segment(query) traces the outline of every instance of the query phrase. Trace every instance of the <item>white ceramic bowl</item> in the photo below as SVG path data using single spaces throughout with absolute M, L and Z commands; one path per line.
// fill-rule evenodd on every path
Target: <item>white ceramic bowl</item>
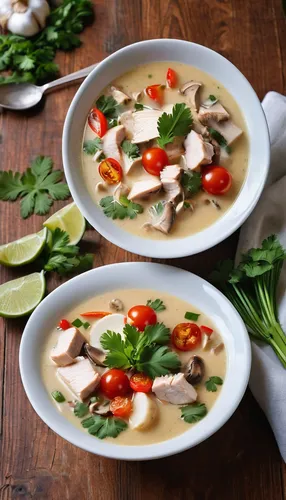
M 63 135 L 63 161 L 66 178 L 74 200 L 85 217 L 95 229 L 99 231 L 105 238 L 120 247 L 137 254 L 155 258 L 170 258 L 181 257 L 198 253 L 215 245 L 229 236 L 244 222 L 256 205 L 265 183 L 269 166 L 270 151 L 268 129 L 261 105 L 251 85 L 235 66 L 219 54 L 205 47 L 181 40 L 160 39 L 141 42 L 126 47 L 113 54 L 99 64 L 83 83 L 73 99 L 66 118 Z M 102 211 L 93 201 L 83 180 L 81 166 L 82 136 L 88 113 L 95 99 L 105 87 L 117 77 L 137 65 L 156 61 L 176 61 L 195 66 L 210 74 L 222 83 L 235 99 L 242 111 L 248 131 L 250 146 L 249 164 L 245 182 L 233 206 L 215 223 L 202 231 L 184 238 L 160 241 L 141 238 L 123 230 L 104 215 Z
M 62 285 L 50 294 L 37 308 L 30 318 L 24 331 L 20 348 L 20 370 L 23 384 L 28 397 L 36 412 L 49 427 L 65 439 L 75 445 L 87 451 L 111 458 L 130 460 L 140 460 L 153 459 L 174 454 L 195 446 L 216 432 L 230 417 L 237 407 L 245 391 L 248 381 L 251 362 L 251 354 L 249 338 L 243 322 L 231 304 L 220 292 L 207 282 L 193 274 L 173 267 L 151 263 L 121 263 L 98 268 L 76 277 Z M 116 438 L 112 443 L 100 440 L 75 427 L 61 415 L 53 404 L 41 379 L 40 358 L 43 344 L 49 332 L 68 311 L 80 302 L 98 294 L 121 288 L 150 288 L 157 292 L 167 292 L 191 303 L 211 318 L 221 335 L 225 344 L 227 357 L 227 369 L 221 393 L 214 406 L 204 419 L 184 433 L 167 441 L 150 445 L 144 445 L 144 438 L 142 434 L 142 446 L 128 446 L 116 445 Z

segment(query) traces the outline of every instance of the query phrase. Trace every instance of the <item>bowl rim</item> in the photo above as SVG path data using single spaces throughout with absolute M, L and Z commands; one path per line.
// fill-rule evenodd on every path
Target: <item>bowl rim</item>
M 73 199 L 85 217 L 96 230 L 110 242 L 126 250 L 143 256 L 157 258 L 175 258 L 189 256 L 207 250 L 224 240 L 242 225 L 256 205 L 264 187 L 269 169 L 270 159 L 270 147 L 268 127 L 262 106 L 254 90 L 246 78 L 233 64 L 220 54 L 204 46 L 183 40 L 173 39 L 154 39 L 139 42 L 123 47 L 99 63 L 82 84 L 75 95 L 70 106 L 64 123 L 62 149 L 63 162 L 65 174 Z M 259 174 L 250 194 L 246 193 L 239 205 L 239 199 L 247 183 L 246 179 L 235 201 L 225 214 L 213 224 L 198 232 L 183 238 L 173 238 L 169 240 L 155 240 L 136 236 L 126 231 L 104 216 L 105 220 L 101 220 L 100 209 L 92 201 L 93 207 L 88 207 L 91 198 L 89 193 L 79 194 L 79 188 L 69 159 L 70 132 L 74 115 L 79 102 L 81 102 L 86 91 L 99 74 L 115 62 L 125 57 L 132 57 L 132 52 L 145 47 L 151 47 L 153 43 L 154 48 L 162 46 L 166 48 L 176 45 L 184 50 L 199 50 L 201 55 L 211 56 L 218 63 L 222 64 L 232 72 L 251 100 L 251 114 L 256 116 L 256 125 L 259 129 L 259 135 L 260 139 L 259 150 L 264 150 L 261 154 L 264 160 L 259 163 Z M 245 119 L 250 116 L 250 111 L 242 110 Z M 252 141 L 249 134 L 249 142 L 251 148 Z M 248 168 L 247 177 L 251 174 Z M 119 230 L 112 226 L 116 226 Z M 154 242 L 153 246 L 150 242 Z
M 48 295 L 32 314 L 24 330 L 20 346 L 19 358 L 21 379 L 27 396 L 33 408 L 43 421 L 56 433 L 74 445 L 87 451 L 111 458 L 127 460 L 151 460 L 175 454 L 195 446 L 209 437 L 222 427 L 235 411 L 241 400 L 247 387 L 251 364 L 251 351 L 249 337 L 242 319 L 227 298 L 212 285 L 194 274 L 184 270 L 163 264 L 140 262 L 112 264 L 93 269 L 74 278 L 63 284 Z M 189 430 L 169 440 L 148 445 L 128 446 L 101 441 L 77 428 L 63 416 L 53 404 L 40 376 L 40 363 L 36 353 L 41 347 L 41 339 L 49 329 L 44 325 L 49 321 L 54 324 L 56 315 L 62 313 L 61 309 L 68 310 L 66 303 L 72 301 L 79 303 L 78 294 L 82 292 L 82 301 L 95 294 L 98 287 L 101 294 L 100 285 L 105 291 L 119 288 L 114 284 L 122 283 L 122 288 L 150 288 L 155 291 L 166 291 L 170 294 L 171 281 L 174 284 L 182 284 L 182 288 L 187 286 L 187 290 L 192 287 L 196 290 L 196 296 L 202 293 L 204 306 L 200 309 L 205 312 L 208 302 L 212 303 L 211 307 L 220 308 L 221 320 L 219 315 L 215 317 L 220 326 L 220 331 L 222 335 L 221 327 L 225 328 L 223 336 L 226 345 L 227 367 L 221 394 L 207 416 Z M 144 276 L 142 287 L 134 286 L 138 276 Z M 185 299 L 189 291 L 180 290 L 175 295 Z M 151 280 L 151 286 L 143 285 Z M 54 310 L 52 319 L 49 311 Z M 195 306 L 195 300 L 190 300 Z M 236 377 L 239 369 L 240 376 Z M 43 332 L 40 338 L 39 331 Z M 225 333 L 230 337 L 225 337 Z

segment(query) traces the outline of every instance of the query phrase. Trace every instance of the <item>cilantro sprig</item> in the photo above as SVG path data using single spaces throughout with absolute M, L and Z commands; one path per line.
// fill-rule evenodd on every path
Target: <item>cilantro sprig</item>
M 222 148 L 224 148 L 227 153 L 230 154 L 232 150 L 224 136 L 219 132 L 213 128 L 209 127 L 209 129 L 208 129 L 211 136 Z
M 190 423 L 195 423 L 202 419 L 207 413 L 207 409 L 205 404 L 196 402 L 189 405 L 182 407 L 181 408 L 181 416 L 185 422 Z
M 164 112 L 158 120 L 158 129 L 159 137 L 157 141 L 159 146 L 162 148 L 164 148 L 166 144 L 173 142 L 175 136 L 183 136 L 187 135 L 189 131 L 193 121 L 190 109 L 183 103 L 176 103 L 173 107 L 171 115 Z
M 223 379 L 220 377 L 216 376 L 212 376 L 205 382 L 205 386 L 208 392 L 216 392 L 217 390 L 217 385 L 223 385 Z
M 182 176 L 182 180 L 181 180 L 183 188 L 187 191 L 189 195 L 194 195 L 198 193 L 201 188 L 202 184 L 202 177 L 200 173 L 199 172 L 191 171 L 185 171 Z
M 150 299 L 147 301 L 147 305 L 153 309 L 154 311 L 159 312 L 160 312 L 166 309 L 166 307 L 161 299 L 155 299 L 154 301 Z
M 85 154 L 90 155 L 94 155 L 97 151 L 102 150 L 103 145 L 102 144 L 102 140 L 98 137 L 93 138 L 95 139 L 85 141 L 83 145 L 83 150 Z
M 108 96 L 102 95 L 97 99 L 96 103 L 96 107 L 104 114 L 107 119 L 108 123 L 108 127 L 111 128 L 117 125 L 117 119 L 119 112 L 119 106 L 116 100 L 111 96 Z
M 77 401 L 75 405 L 74 410 L 73 410 L 76 417 L 81 418 L 82 418 L 88 414 L 89 408 L 87 404 Z
M 140 157 L 140 152 L 139 148 L 136 144 L 132 144 L 130 141 L 126 140 L 124 140 L 121 145 L 122 149 L 127 156 L 131 159 L 135 159 L 139 157 Z
M 276 235 L 271 235 L 262 242 L 261 248 L 253 248 L 243 255 L 240 264 L 234 268 L 234 263 L 230 260 L 219 262 L 215 271 L 211 274 L 210 279 L 228 298 L 240 314 L 246 325 L 251 336 L 256 339 L 261 340 L 269 344 L 272 348 L 285 368 L 286 368 L 286 337 L 279 322 L 277 308 L 277 287 L 282 267 L 286 254 Z
M 90 434 L 95 436 L 99 438 L 99 439 L 103 439 L 107 437 L 111 437 L 115 438 L 123 431 L 127 428 L 127 423 L 123 420 L 113 417 L 103 417 L 99 415 L 92 415 L 81 422 L 82 426 L 87 429 Z
M 33 213 L 40 215 L 47 214 L 55 200 L 64 200 L 70 196 L 70 192 L 66 183 L 61 182 L 63 175 L 62 171 L 58 170 L 53 170 L 53 162 L 50 157 L 38 156 L 32 163 L 30 169 L 28 167 L 24 173 L 10 171 L 0 171 L 0 200 L 9 201 L 14 201 L 18 198 L 21 197 L 20 211 L 22 218 L 26 218 Z
M 113 219 L 123 219 L 127 218 L 134 219 L 139 214 L 143 212 L 143 207 L 139 204 L 133 202 L 127 199 L 127 197 L 123 196 L 120 197 L 120 203 L 112 196 L 107 196 L 100 200 L 99 204 L 103 210 L 103 213 L 108 217 Z

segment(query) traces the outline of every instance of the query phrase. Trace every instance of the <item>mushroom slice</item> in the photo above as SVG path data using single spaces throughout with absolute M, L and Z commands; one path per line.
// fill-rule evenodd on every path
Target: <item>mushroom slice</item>
M 116 298 L 117 299 L 113 299 L 109 302 L 109 306 L 111 310 L 112 309 L 118 312 L 123 310 L 124 309 L 124 305 L 122 301 L 121 300 Z
M 100 182 L 97 183 L 95 187 L 95 191 L 98 192 L 103 191 L 107 191 L 107 189 L 108 189 L 106 184 L 105 183 L 100 181 Z
M 152 220 L 148 225 L 161 232 L 167 235 L 170 231 L 174 222 L 176 215 L 176 211 L 173 203 L 168 201 L 164 201 L 160 202 L 160 207 L 159 211 L 156 206 L 152 206 L 149 210 Z
M 203 336 L 202 345 L 202 349 L 205 351 L 209 350 L 210 346 L 212 342 L 210 336 L 205 334 Z
M 127 196 L 130 191 L 130 188 L 126 185 L 123 183 L 119 183 L 117 187 L 115 189 L 113 195 L 116 201 L 120 202 L 120 197 L 123 196 Z
M 196 385 L 201 382 L 201 381 L 204 376 L 205 371 L 205 367 L 203 359 L 201 357 L 194 355 L 189 360 L 186 365 L 184 369 L 184 374 L 187 381 L 188 382 L 192 385 Z
M 206 108 L 202 106 L 200 107 L 198 115 L 199 120 L 204 124 L 208 124 L 209 120 L 213 120 L 216 122 L 225 121 L 223 120 L 228 120 L 230 116 L 229 114 L 223 106 L 218 102 L 209 108 Z
M 144 180 L 138 181 L 134 183 L 128 196 L 128 199 L 133 201 L 135 199 L 141 199 L 146 197 L 151 194 L 158 192 L 161 188 L 162 184 L 160 180 L 152 179 L 146 179 Z
M 198 92 L 199 88 L 203 85 L 202 84 L 201 82 L 191 81 L 193 80 L 186 82 L 179 90 L 179 92 L 185 96 L 186 96 L 188 104 L 189 103 L 197 112 L 198 106 L 197 100 L 198 96 Z
M 112 413 L 110 410 L 110 405 L 109 401 L 104 403 L 99 402 L 101 401 L 96 401 L 89 406 L 89 412 L 93 414 L 97 414 L 103 416 L 108 416 L 112 414 Z
M 184 144 L 186 149 L 186 153 L 185 155 L 187 167 L 188 169 L 193 170 L 197 169 L 199 166 L 211 163 L 214 152 L 213 146 L 209 143 L 204 141 L 201 135 L 192 130 L 187 136 Z
M 119 89 L 113 86 L 111 88 L 111 92 L 112 96 L 117 102 L 119 105 L 126 104 L 131 101 L 131 97 L 126 94 Z
M 97 365 L 98 366 L 105 367 L 106 365 L 105 366 L 106 353 L 100 349 L 90 345 L 91 344 L 85 343 L 84 346 L 84 352 L 85 354 L 88 358 L 90 362 Z
M 132 99 L 137 102 L 141 101 L 143 97 L 143 91 L 141 90 L 142 91 L 134 92 L 132 94 Z
M 223 351 L 224 347 L 224 342 L 223 344 L 222 342 L 214 346 L 211 350 L 212 353 L 216 355 L 217 355 L 221 352 Z

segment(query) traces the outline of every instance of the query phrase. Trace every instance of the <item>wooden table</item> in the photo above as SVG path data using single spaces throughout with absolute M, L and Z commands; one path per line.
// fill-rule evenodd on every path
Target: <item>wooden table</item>
M 31 407 L 23 391 L 18 368 L 18 355 L 21 333 L 25 324 L 24 320 L 0 321 L 0 499 L 34 499 L 141 500 L 145 499 L 218 500 L 281 500 L 286 498 L 286 472 L 271 430 L 264 415 L 248 390 L 238 409 L 225 426 L 211 438 L 195 448 L 176 456 L 152 462 L 131 463 L 103 459 L 74 447 L 56 435 L 40 420 Z M 62 74 L 70 73 L 102 59 L 123 46 L 139 40 L 162 37 L 171 37 L 189 40 L 208 46 L 230 59 L 247 77 L 261 98 L 270 90 L 286 92 L 286 20 L 279 0 L 95 0 L 96 22 L 82 34 L 83 46 L 74 52 L 58 54 Z M 52 156 L 57 167 L 61 168 L 61 137 L 64 118 L 77 87 L 71 87 L 49 95 L 38 108 L 24 114 L 5 112 L 0 116 L 0 128 L 2 139 L 0 146 L 0 169 L 25 169 L 32 158 L 39 154 Z M 0 245 L 41 229 L 42 218 L 36 215 L 23 222 L 20 217 L 18 203 L 1 203 L 0 208 Z M 171 264 L 194 271 L 205 278 L 219 257 L 233 256 L 237 240 L 237 234 L 203 255 L 174 260 Z M 111 245 L 93 230 L 88 230 L 83 243 L 95 252 L 94 267 L 116 262 L 144 260 Z M 1 283 L 21 275 L 23 271 L 1 268 Z M 50 277 L 48 285 L 49 291 L 58 286 L 62 280 Z M 56 203 L 52 209 L 58 210 L 63 203 Z

